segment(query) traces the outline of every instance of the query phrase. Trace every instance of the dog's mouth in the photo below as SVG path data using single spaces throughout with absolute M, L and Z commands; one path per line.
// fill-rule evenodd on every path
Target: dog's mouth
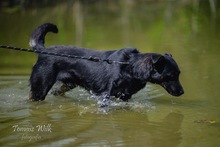
M 180 96 L 185 93 L 184 92 L 184 91 L 179 81 L 172 81 L 168 82 L 164 82 L 160 84 L 167 92 L 173 96 Z

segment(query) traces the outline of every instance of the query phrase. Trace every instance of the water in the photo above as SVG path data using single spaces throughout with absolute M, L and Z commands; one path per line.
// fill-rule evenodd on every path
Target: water
M 136 47 L 142 52 L 156 52 L 161 53 L 170 52 L 176 60 L 181 70 L 180 80 L 186 93 L 178 98 L 171 96 L 161 87 L 150 83 L 128 102 L 113 100 L 108 108 L 99 108 L 98 103 L 101 98 L 91 95 L 83 89 L 77 88 L 67 93 L 64 97 L 48 94 L 46 100 L 41 102 L 28 102 L 28 96 L 29 90 L 28 81 L 32 66 L 36 60 L 36 55 L 0 49 L 0 124 L 0 146 L 160 146 L 184 146 L 206 147 L 211 146 L 219 146 L 220 126 L 220 101 L 219 97 L 220 69 L 218 63 L 220 63 L 220 47 L 219 38 L 220 31 L 218 27 L 220 16 L 218 4 L 214 5 L 216 9 L 210 8 L 209 2 L 188 1 L 174 2 L 169 1 L 156 3 L 152 2 L 126 0 L 121 2 L 111 1 L 90 3 L 86 1 L 72 5 L 64 3 L 49 7 L 34 7 L 30 9 L 21 9 L 1 8 L 0 13 L 0 25 L 1 31 L 0 44 L 13 45 L 20 47 L 28 47 L 28 40 L 32 30 L 38 25 L 45 22 L 52 22 L 58 25 L 59 34 L 48 34 L 46 41 L 46 46 L 54 44 L 70 44 L 103 50 L 108 49 L 115 49 L 130 46 Z

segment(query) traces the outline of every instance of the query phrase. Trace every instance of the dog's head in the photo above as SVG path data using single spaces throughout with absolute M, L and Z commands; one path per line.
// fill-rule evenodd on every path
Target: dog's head
M 152 54 L 151 58 L 152 64 L 152 71 L 150 75 L 150 82 L 155 83 L 160 85 L 170 94 L 174 96 L 179 96 L 183 94 L 184 92 L 184 91 L 179 81 L 179 79 L 180 71 L 178 66 L 174 59 L 173 59 L 171 54 L 166 54 L 162 55 L 158 54 Z

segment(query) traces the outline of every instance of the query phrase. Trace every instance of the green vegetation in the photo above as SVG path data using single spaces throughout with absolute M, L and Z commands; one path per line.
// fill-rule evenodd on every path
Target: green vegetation
M 216 55 L 219 51 L 219 43 L 218 43 L 220 31 L 218 26 L 220 18 L 219 7 L 215 1 L 195 1 L 186 0 L 178 1 L 160 1 L 156 2 L 152 1 L 134 0 L 123 0 L 119 1 L 113 0 L 97 0 L 91 1 L 87 0 L 77 1 L 60 1 L 36 0 L 31 2 L 26 0 L 18 1 L 8 1 L 4 0 L 0 2 L 1 9 L 0 12 L 0 19 L 5 21 L 0 21 L 1 34 L 0 39 L 0 44 L 28 48 L 29 37 L 34 28 L 43 23 L 50 22 L 57 24 L 59 29 L 59 34 L 48 34 L 46 38 L 46 46 L 57 44 L 74 45 L 97 49 L 119 49 L 128 46 L 133 46 L 144 52 L 170 52 L 175 55 L 178 60 L 183 61 L 182 56 L 185 55 L 189 58 L 188 63 L 190 66 L 195 58 L 190 58 L 195 54 L 209 51 Z M 36 54 L 0 49 L 0 74 L 29 74 L 32 66 L 36 60 Z M 202 56 L 197 60 L 201 60 Z

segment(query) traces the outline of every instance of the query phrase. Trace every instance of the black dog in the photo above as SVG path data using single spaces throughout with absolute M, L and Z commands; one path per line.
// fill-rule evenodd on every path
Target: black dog
M 129 64 L 117 63 L 96 62 L 80 59 L 76 59 L 38 54 L 38 60 L 34 66 L 30 79 L 31 92 L 30 93 L 30 100 L 37 101 L 44 100 L 48 92 L 57 80 L 63 83 L 60 90 L 56 90 L 56 94 L 63 94 L 67 91 L 76 87 L 76 86 L 80 86 L 98 95 L 100 95 L 107 99 L 113 96 L 114 97 L 119 98 L 125 101 L 131 98 L 131 96 L 140 90 L 145 87 L 146 83 L 149 82 L 161 85 L 169 93 L 174 96 L 178 96 L 183 95 L 184 91 L 179 81 L 179 77 L 180 71 L 176 63 L 170 54 L 164 54 L 164 55 L 153 53 L 147 53 L 143 54 L 134 48 L 126 48 L 118 50 L 104 51 L 98 51 L 89 49 L 70 46 L 63 46 L 61 45 L 51 46 L 45 49 L 44 45 L 44 41 L 46 33 L 51 32 L 57 33 L 58 31 L 56 25 L 47 23 L 38 27 L 33 33 L 30 40 L 31 47 L 38 50 L 46 50 L 49 52 L 54 52 L 60 54 L 66 54 L 87 57 L 96 57 L 104 59 L 115 60 L 128 63 Z

